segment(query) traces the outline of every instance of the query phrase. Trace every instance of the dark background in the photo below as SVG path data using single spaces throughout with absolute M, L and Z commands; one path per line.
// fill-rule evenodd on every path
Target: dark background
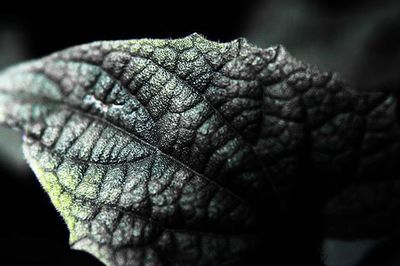
M 0 32 L 12 29 L 19 34 L 26 59 L 41 57 L 55 51 L 74 45 L 100 40 L 147 38 L 179 38 L 197 31 L 213 41 L 228 41 L 244 35 L 263 47 L 276 42 L 283 43 L 295 56 L 329 69 L 344 70 L 351 58 L 358 65 L 391 66 L 385 70 L 381 67 L 363 69 L 364 73 L 373 70 L 374 78 L 373 87 L 386 86 L 397 89 L 399 84 L 398 66 L 399 44 L 399 17 L 385 18 L 385 6 L 396 7 L 395 1 L 384 2 L 360 1 L 303 1 L 306 12 L 307 24 L 303 20 L 295 21 L 289 17 L 284 23 L 271 15 L 289 12 L 292 5 L 289 0 L 284 7 L 276 1 L 240 0 L 225 2 L 215 1 L 183 1 L 179 3 L 146 1 L 109 1 L 105 3 L 98 2 L 92 4 L 59 2 L 54 7 L 22 4 L 14 7 L 2 7 L 0 14 Z M 8 163 L 0 163 L 0 265 L 102 265 L 95 259 L 86 253 L 70 250 L 68 244 L 68 233 L 65 225 L 30 170 L 17 170 Z M 377 10 L 383 10 L 378 20 L 383 25 L 377 32 L 371 33 L 371 38 L 358 42 L 351 39 L 352 31 L 357 32 L 365 26 L 366 21 L 374 22 L 374 17 L 367 15 Z M 286 256 L 295 256 L 311 247 L 304 238 L 304 246 L 290 247 L 273 257 Z M 352 83 L 367 87 L 369 83 L 352 67 L 351 71 L 343 71 Z M 268 36 L 268 29 L 276 29 L 277 34 Z M 266 265 L 275 265 L 267 259 L 269 251 L 266 251 Z M 310 58 L 310 51 L 306 47 L 315 47 Z M 323 59 L 336 57 L 335 62 Z M 379 261 L 379 253 L 372 258 Z M 356 51 L 360 51 L 357 57 L 352 57 Z M 344 47 L 343 42 L 352 44 Z M 303 27 L 299 32 L 296 27 Z M 364 48 L 360 48 L 360 42 Z

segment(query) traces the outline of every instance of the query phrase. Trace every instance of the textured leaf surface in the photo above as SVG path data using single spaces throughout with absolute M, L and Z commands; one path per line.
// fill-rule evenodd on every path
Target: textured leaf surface
M 344 85 L 335 74 L 320 72 L 294 59 L 280 46 L 263 49 L 249 45 L 243 38 L 225 44 L 212 42 L 194 34 L 182 39 L 159 40 L 105 41 L 74 47 L 43 58 L 7 69 L 0 74 L 0 122 L 21 129 L 24 134 L 24 153 L 30 165 L 68 226 L 71 246 L 92 253 L 107 265 L 216 265 L 226 262 L 235 263 L 263 240 L 256 236 L 268 219 L 275 219 L 269 207 L 290 205 L 290 201 L 303 202 L 303 198 L 292 199 L 289 192 L 294 189 L 304 191 L 338 189 L 376 178 L 379 168 L 393 169 L 398 148 L 398 127 L 396 119 L 396 98 L 388 93 L 361 93 Z

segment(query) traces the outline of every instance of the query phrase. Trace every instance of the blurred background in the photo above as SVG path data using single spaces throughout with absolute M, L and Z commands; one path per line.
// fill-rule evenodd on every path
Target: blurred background
M 139 1 L 111 2 L 90 4 L 61 2 L 54 6 L 24 5 L 2 8 L 0 15 L 0 68 L 19 62 L 43 56 L 66 47 L 98 40 L 149 38 L 178 38 L 197 32 L 214 41 L 230 41 L 239 37 L 247 37 L 249 41 L 261 47 L 267 47 L 274 44 L 282 44 L 296 57 L 308 63 L 318 65 L 320 69 L 337 71 L 352 85 L 367 90 L 375 89 L 396 90 L 400 84 L 400 76 L 398 64 L 400 60 L 400 6 L 397 1 L 361 1 L 273 0 L 237 0 L 228 2 L 208 1 L 169 2 Z M 61 219 L 22 158 L 19 134 L 8 130 L 0 129 L 0 173 L 1 177 L 0 192 L 0 265 L 102 265 L 88 254 L 70 250 L 68 246 L 68 232 Z M 378 265 L 395 265 L 399 255 L 398 240 L 377 240 L 349 241 L 327 240 L 322 253 L 327 265 Z M 303 246 L 290 245 L 278 255 L 285 256 L 309 251 L 306 238 Z M 276 265 L 267 258 L 265 265 Z

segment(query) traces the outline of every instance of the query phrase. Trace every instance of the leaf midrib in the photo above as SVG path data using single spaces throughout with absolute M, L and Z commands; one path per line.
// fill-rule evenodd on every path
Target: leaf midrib
M 66 110 L 74 112 L 80 115 L 88 118 L 92 120 L 96 120 L 124 133 L 136 140 L 142 144 L 154 150 L 159 154 L 175 162 L 179 165 L 193 174 L 198 176 L 222 190 L 226 192 L 250 208 L 250 205 L 241 197 L 232 191 L 219 184 L 215 181 L 202 174 L 191 168 L 187 165 L 179 160 L 166 153 L 162 151 L 156 146 L 149 143 L 132 133 L 121 127 L 114 124 L 102 117 L 87 113 L 77 107 L 73 106 L 68 103 L 64 101 L 51 99 L 51 98 L 35 95 L 32 94 L 26 102 L 31 102 L 38 101 L 42 104 L 48 104 L 56 105 L 56 107 L 64 106 Z M 0 93 L 4 93 L 14 95 L 13 93 L 9 93 L 9 91 L 1 91 L 0 89 Z

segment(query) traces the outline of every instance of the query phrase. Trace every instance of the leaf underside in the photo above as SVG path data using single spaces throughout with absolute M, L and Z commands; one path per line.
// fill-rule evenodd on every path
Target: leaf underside
M 391 93 L 358 91 L 347 86 L 335 74 L 323 72 L 295 60 L 281 45 L 263 49 L 251 45 L 243 38 L 227 43 L 210 42 L 196 33 L 184 38 L 173 40 L 156 40 L 104 41 L 73 47 L 40 59 L 9 68 L 0 73 L 0 123 L 23 131 L 23 148 L 26 159 L 69 228 L 71 247 L 86 250 L 108 265 L 216 265 L 228 262 L 234 264 L 260 243 L 256 236 L 263 221 L 274 218 L 267 208 L 273 205 L 290 206 L 289 192 L 300 183 L 308 184 L 318 179 L 319 189 L 334 189 L 337 193 L 330 197 L 326 208 L 327 232 L 342 236 L 364 235 L 373 227 L 379 233 L 389 233 L 384 219 L 391 219 L 388 210 L 382 223 L 371 218 L 388 205 L 383 199 L 365 199 L 365 191 L 381 181 L 398 184 L 389 173 L 398 167 L 395 161 L 399 148 L 396 110 L 397 98 Z M 370 218 L 357 221 L 353 227 L 346 221 L 355 219 L 354 213 L 363 213 Z

